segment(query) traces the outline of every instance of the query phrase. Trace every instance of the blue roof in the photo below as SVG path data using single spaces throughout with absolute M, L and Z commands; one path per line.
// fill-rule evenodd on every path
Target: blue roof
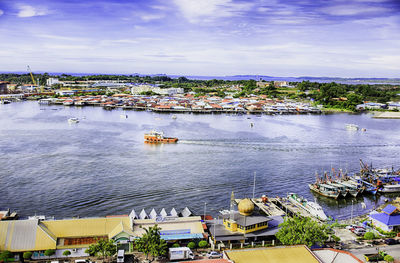
M 203 234 L 199 233 L 194 233 L 192 234 L 185 234 L 167 235 L 161 235 L 161 239 L 168 240 L 174 240 L 191 239 L 204 239 Z
M 377 213 L 379 214 L 374 214 L 370 215 L 370 218 L 374 219 L 388 226 L 396 226 L 400 225 L 400 216 L 399 214 L 393 215 L 389 215 L 385 213 Z
M 394 206 L 389 204 L 389 205 L 386 206 L 382 211 L 387 214 L 389 215 L 393 213 L 398 208 Z

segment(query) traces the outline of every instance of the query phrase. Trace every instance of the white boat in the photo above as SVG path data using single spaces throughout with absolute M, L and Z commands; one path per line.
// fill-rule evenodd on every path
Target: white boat
M 127 119 L 128 117 L 129 116 L 125 114 L 121 114 L 120 117 L 122 119 Z
M 74 117 L 73 118 L 69 118 L 68 121 L 70 123 L 79 123 L 79 119 Z
M 387 184 L 388 185 L 384 185 L 383 188 L 379 188 L 378 191 L 378 192 L 387 193 L 396 193 L 400 192 L 400 184 L 395 184 L 391 185 Z
M 359 126 L 355 124 L 346 124 L 346 129 L 349 130 L 358 131 L 359 130 Z
M 175 120 L 176 118 L 177 120 L 177 116 L 176 115 L 172 115 L 172 117 L 171 118 Z
M 305 210 L 311 214 L 314 217 L 320 220 L 325 221 L 328 219 L 320 205 L 314 202 L 306 201 L 308 200 L 302 197 L 301 197 L 294 193 L 290 193 L 289 195 L 288 193 L 287 199 L 292 203 L 298 207 Z

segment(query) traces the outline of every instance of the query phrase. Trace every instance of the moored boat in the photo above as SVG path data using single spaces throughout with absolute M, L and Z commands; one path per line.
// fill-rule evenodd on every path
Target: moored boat
M 356 197 L 359 195 L 360 191 L 357 187 L 357 186 L 354 185 L 346 182 L 341 181 L 337 181 L 336 184 L 343 185 L 348 192 L 351 196 Z
M 309 184 L 309 189 L 323 196 L 335 199 L 338 199 L 340 196 L 340 192 L 334 187 L 326 184 L 320 183 L 316 183 L 312 184 Z
M 359 130 L 359 126 L 355 124 L 346 124 L 346 129 L 349 130 L 358 131 Z
M 151 131 L 151 132 L 144 135 L 144 138 L 145 142 L 150 143 L 176 143 L 178 140 L 178 138 L 170 137 L 165 137 L 163 134 L 163 132 L 158 132 L 154 130 Z
M 340 194 L 341 197 L 346 198 L 348 196 L 349 192 L 349 191 L 345 186 L 338 184 L 334 182 L 328 182 L 327 184 L 331 186 L 336 188 Z
M 79 123 L 79 119 L 74 117 L 73 118 L 69 118 L 68 121 L 70 123 Z
M 311 214 L 314 217 L 320 220 L 325 221 L 328 219 L 323 210 L 321 206 L 317 203 L 308 201 L 302 197 L 301 197 L 294 193 L 290 193 L 289 195 L 288 193 L 287 199 L 292 203 L 298 207 L 305 210 Z

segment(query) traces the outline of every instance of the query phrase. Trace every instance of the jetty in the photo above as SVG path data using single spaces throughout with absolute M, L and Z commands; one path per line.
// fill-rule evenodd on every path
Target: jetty
M 252 201 L 255 206 L 259 208 L 259 210 L 269 216 L 285 216 L 286 214 L 282 209 L 277 206 L 275 200 L 277 198 L 267 198 L 267 200 L 264 199 L 264 202 L 263 199 L 264 198 L 251 198 L 250 200 Z M 237 204 L 243 199 L 235 199 L 236 204 Z

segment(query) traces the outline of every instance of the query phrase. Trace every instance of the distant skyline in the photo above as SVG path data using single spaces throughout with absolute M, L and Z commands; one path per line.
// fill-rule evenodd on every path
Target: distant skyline
M 214 0 L 140 0 L 136 1 L 120 0 L 79 1 L 75 0 L 0 0 L 0 71 L 24 71 L 29 64 L 33 71 L 131 74 L 137 72 L 143 74 L 195 75 L 212 76 L 236 75 L 303 76 L 352 77 L 377 77 L 400 78 L 400 1 L 396 0 L 256 0 L 252 1 Z

